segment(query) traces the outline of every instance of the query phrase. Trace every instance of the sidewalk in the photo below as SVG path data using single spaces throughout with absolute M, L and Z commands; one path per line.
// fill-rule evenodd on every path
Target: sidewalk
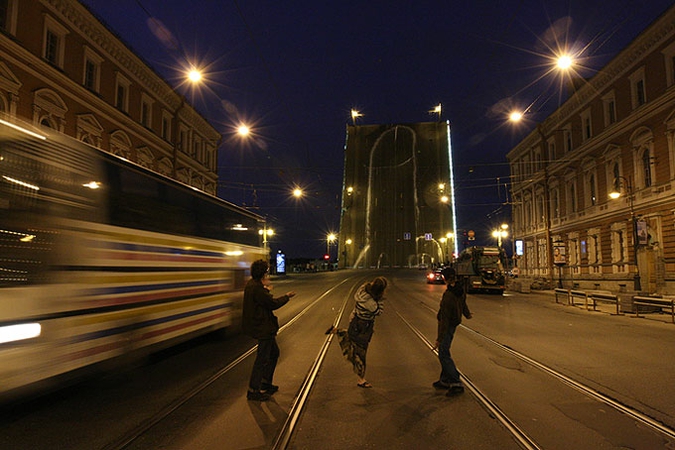
M 528 292 L 524 292 L 513 290 L 507 288 L 506 292 L 515 295 L 524 295 L 530 297 L 540 297 L 544 300 L 549 300 L 562 306 L 567 307 L 574 307 L 581 310 L 586 310 L 590 313 L 598 312 L 616 316 L 616 304 L 597 300 L 595 309 L 591 298 L 589 297 L 586 305 L 583 298 L 577 297 L 574 300 L 574 305 L 568 303 L 568 299 L 562 294 L 557 294 L 557 302 L 556 299 L 556 293 L 555 289 L 531 290 Z M 593 290 L 589 291 L 576 291 L 579 292 L 584 292 L 589 295 L 593 293 L 604 293 L 618 295 L 620 298 L 620 315 L 635 318 L 642 318 L 670 324 L 675 326 L 672 322 L 672 316 L 670 311 L 657 310 L 651 311 L 640 311 L 639 316 L 636 317 L 634 310 L 631 307 L 632 298 L 633 294 L 629 293 L 618 294 L 607 291 L 600 291 Z

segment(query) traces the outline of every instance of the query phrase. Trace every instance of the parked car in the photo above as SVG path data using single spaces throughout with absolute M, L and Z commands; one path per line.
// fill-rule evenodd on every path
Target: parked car
M 428 273 L 426 279 L 428 284 L 444 284 L 445 282 L 444 278 L 442 274 L 442 269 L 437 269 Z

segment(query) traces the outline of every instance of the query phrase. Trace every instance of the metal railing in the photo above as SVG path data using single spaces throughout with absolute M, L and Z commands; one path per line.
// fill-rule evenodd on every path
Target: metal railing
M 671 316 L 671 322 L 675 325 L 675 299 L 671 298 L 653 297 L 633 296 L 633 306 L 635 317 L 641 317 L 639 313 L 639 306 L 646 306 L 658 308 L 662 310 L 665 309 L 669 309 Z
M 597 306 L 598 302 L 614 304 L 616 307 L 616 314 L 621 316 L 620 305 L 620 300 L 618 296 L 614 294 L 601 292 L 594 292 L 588 293 L 584 291 L 571 289 L 555 288 L 555 295 L 556 303 L 561 303 L 559 299 L 564 298 L 566 301 L 566 305 L 572 306 L 583 305 L 587 311 L 591 304 L 593 311 L 597 311 Z M 576 300 L 582 300 L 579 302 Z

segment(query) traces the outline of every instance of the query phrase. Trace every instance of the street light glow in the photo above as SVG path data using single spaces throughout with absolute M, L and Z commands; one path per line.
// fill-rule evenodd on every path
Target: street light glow
M 299 198 L 303 196 L 303 191 L 299 188 L 295 188 L 293 192 L 294 197 Z
M 556 64 L 559 69 L 566 70 L 570 68 L 573 65 L 574 61 L 572 57 L 568 55 L 562 55 L 557 58 Z
M 242 136 L 248 136 L 250 132 L 250 128 L 247 126 L 243 124 L 237 128 L 237 133 Z
M 188 79 L 193 83 L 197 83 L 201 81 L 202 77 L 202 75 L 200 71 L 194 68 L 189 71 L 188 75 Z
M 523 114 L 521 112 L 517 111 L 514 111 L 509 114 L 509 120 L 513 122 L 518 122 L 523 118 Z

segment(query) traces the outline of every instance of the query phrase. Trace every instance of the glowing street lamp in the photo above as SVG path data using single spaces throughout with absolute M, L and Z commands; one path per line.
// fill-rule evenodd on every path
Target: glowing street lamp
M 187 77 L 189 81 L 193 83 L 197 83 L 201 81 L 202 79 L 202 75 L 200 71 L 194 68 L 188 72 Z
M 293 195 L 295 198 L 299 198 L 303 196 L 303 192 L 302 189 L 299 188 L 295 188 L 293 191 Z
M 263 248 L 266 253 L 268 252 L 268 238 L 274 235 L 274 230 L 270 228 L 267 228 L 267 227 L 266 223 L 263 228 L 263 229 L 258 230 L 258 235 L 262 236 L 263 242 Z
M 245 137 L 249 135 L 251 130 L 250 129 L 247 125 L 241 123 L 237 129 L 237 132 L 240 136 Z
M 509 115 L 509 120 L 512 122 L 519 122 L 523 117 L 523 113 L 519 111 L 512 111 Z
M 498 239 L 498 247 L 501 248 L 502 246 L 502 239 L 508 237 L 508 225 L 506 224 L 502 224 L 499 229 L 495 230 L 492 232 L 492 236 Z
M 337 238 L 337 236 L 333 233 L 331 233 L 327 235 L 327 249 L 326 253 L 329 254 L 330 254 L 330 246 Z
M 558 69 L 565 70 L 569 70 L 572 66 L 574 63 L 574 59 L 569 55 L 565 54 L 557 56 L 556 65 Z

